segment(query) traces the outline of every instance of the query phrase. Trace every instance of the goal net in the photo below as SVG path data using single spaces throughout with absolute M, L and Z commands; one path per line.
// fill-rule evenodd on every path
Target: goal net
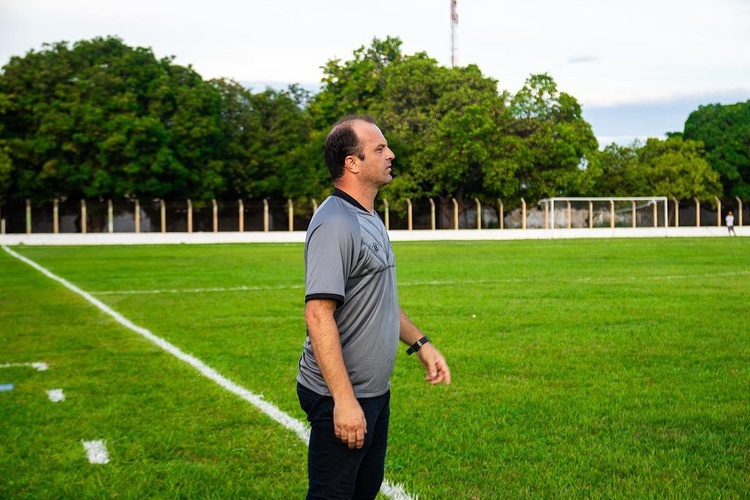
M 644 227 L 668 227 L 668 197 L 614 197 L 610 198 L 600 197 L 591 198 L 579 197 L 557 197 L 542 200 L 538 203 L 543 214 L 544 227 L 549 229 L 564 228 L 604 228 L 627 227 L 631 228 Z

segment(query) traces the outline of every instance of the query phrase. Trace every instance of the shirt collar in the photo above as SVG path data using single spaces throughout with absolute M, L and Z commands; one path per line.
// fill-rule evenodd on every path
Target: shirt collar
M 365 208 L 355 199 L 350 195 L 344 191 L 338 188 L 334 188 L 332 195 L 340 198 L 348 202 L 358 208 L 364 211 L 369 213 L 369 211 Z

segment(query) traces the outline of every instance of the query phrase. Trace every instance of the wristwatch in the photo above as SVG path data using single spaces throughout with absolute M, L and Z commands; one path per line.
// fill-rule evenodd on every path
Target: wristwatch
M 429 342 L 430 342 L 427 336 L 423 336 L 407 350 L 407 355 L 410 355 L 416 352 L 425 344 Z

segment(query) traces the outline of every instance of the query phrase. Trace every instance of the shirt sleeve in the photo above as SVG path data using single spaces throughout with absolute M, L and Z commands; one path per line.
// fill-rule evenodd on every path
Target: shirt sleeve
M 355 236 L 346 218 L 336 217 L 326 219 L 313 229 L 307 240 L 305 257 L 306 263 L 306 282 L 305 301 L 320 299 L 336 300 L 339 305 L 343 304 L 346 294 L 346 284 L 354 263 Z

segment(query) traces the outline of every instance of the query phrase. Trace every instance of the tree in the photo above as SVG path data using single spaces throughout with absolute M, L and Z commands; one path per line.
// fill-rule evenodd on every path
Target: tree
M 590 158 L 596 154 L 598 145 L 589 124 L 583 120 L 580 106 L 574 98 L 559 91 L 549 75 L 532 75 L 522 90 L 511 99 L 508 93 L 498 94 L 496 80 L 484 77 L 476 66 L 445 69 L 423 53 L 406 56 L 400 53 L 400 40 L 390 38 L 385 41 L 374 40 L 370 49 L 360 47 L 349 62 L 331 61 L 326 67 L 325 88 L 313 101 L 312 111 L 318 126 L 329 125 L 342 114 L 367 112 L 376 116 L 397 155 L 395 166 L 396 179 L 382 193 L 395 193 L 399 197 L 438 197 L 445 200 L 452 198 L 528 196 L 533 199 L 564 194 L 573 195 L 591 191 L 596 175 L 588 169 Z
M 9 194 L 11 173 L 12 169 L 12 162 L 9 153 L 9 149 L 4 138 L 3 130 L 3 126 L 0 122 L 0 203 L 6 200 Z M 8 98 L 5 94 L 0 94 L 0 116 L 4 114 L 8 104 Z
M 355 51 L 353 60 L 343 62 L 339 60 L 330 61 L 324 68 L 326 73 L 323 90 L 312 100 L 311 111 L 318 131 L 326 130 L 341 115 L 353 113 L 369 113 L 376 117 L 397 156 L 394 166 L 395 181 L 383 191 L 383 196 L 395 194 L 399 197 L 439 197 L 444 199 L 480 196 L 506 196 L 515 190 L 514 166 L 503 153 L 501 132 L 507 95 L 498 95 L 496 81 L 483 76 L 476 66 L 451 69 L 441 67 L 424 53 L 405 56 L 400 51 L 401 40 L 388 38 L 383 41 L 375 39 L 369 48 L 361 47 Z
M 295 85 L 280 91 L 269 89 L 255 94 L 234 81 L 223 79 L 215 79 L 211 83 L 221 96 L 221 119 L 222 127 L 221 140 L 218 147 L 223 165 L 224 197 L 267 197 L 300 199 L 318 194 L 320 189 L 319 175 L 315 171 L 316 163 L 308 161 L 305 154 L 311 132 L 311 119 L 304 106 L 310 97 L 308 92 Z
M 397 38 L 388 37 L 384 40 L 375 38 L 369 48 L 362 46 L 354 51 L 352 60 L 345 62 L 337 59 L 328 61 L 322 68 L 324 73 L 322 90 L 310 102 L 310 112 L 317 129 L 323 129 L 330 126 L 343 115 L 361 113 L 372 108 L 381 98 L 386 79 L 385 70 L 400 61 L 402 57 L 400 46 L 402 42 Z
M 663 195 L 678 199 L 690 199 L 694 197 L 703 200 L 711 200 L 722 192 L 718 173 L 713 170 L 708 162 L 704 159 L 701 144 L 695 141 L 685 140 L 678 137 L 673 137 L 666 140 L 650 138 L 643 147 L 638 150 L 638 168 L 631 172 L 631 177 L 626 182 L 633 186 L 633 195 L 638 196 Z
M 531 75 L 517 95 L 498 91 L 498 82 L 483 75 L 477 66 L 445 68 L 423 53 L 402 55 L 400 39 L 390 37 L 356 49 L 350 61 L 331 60 L 324 67 L 323 89 L 314 96 L 295 85 L 281 91 L 269 89 L 255 94 L 230 80 L 204 81 L 192 68 L 173 65 L 172 58 L 156 59 L 150 49 L 127 47 L 118 37 L 44 46 L 44 50 L 11 59 L 0 75 L 0 201 L 41 200 L 64 197 L 107 198 L 123 197 L 191 199 L 258 197 L 321 199 L 332 189 L 320 148 L 331 125 L 344 114 L 369 113 L 376 118 L 396 154 L 394 182 L 382 190 L 382 196 L 401 198 L 437 197 L 444 201 L 524 197 L 531 201 L 556 195 L 665 194 L 680 198 L 710 198 L 717 192 L 716 174 L 702 158 L 703 153 L 724 182 L 725 196 L 750 196 L 750 101 L 731 106 L 701 106 L 688 120 L 683 134 L 628 147 L 612 145 L 601 152 L 575 98 L 559 91 L 549 74 Z
M 600 170 L 600 175 L 595 185 L 594 196 L 639 196 L 633 191 L 634 187 L 628 183 L 638 168 L 638 149 L 643 145 L 635 140 L 630 146 L 623 146 L 613 143 L 605 147 L 605 149 L 595 156 L 594 162 Z
M 93 197 L 117 197 L 121 196 L 209 198 L 222 189 L 221 165 L 215 146 L 220 138 L 220 96 L 191 69 L 171 64 L 171 59 L 156 60 L 149 49 L 131 49 L 115 38 L 76 42 L 71 49 L 65 42 L 46 46 L 43 51 L 12 58 L 0 78 L 0 93 L 8 103 L 0 117 L 3 137 L 9 147 L 12 164 L 11 191 L 15 198 L 47 199 L 68 196 Z
M 675 135 L 665 140 L 651 138 L 644 144 L 636 141 L 630 146 L 610 145 L 598 156 L 597 160 L 602 170 L 602 174 L 597 185 L 598 194 L 602 196 L 665 196 L 682 200 L 695 197 L 702 200 L 711 200 L 721 192 L 718 175 L 703 157 L 702 147 L 700 142 L 684 140 Z
M 723 186 L 723 197 L 730 200 L 736 196 L 746 200 L 750 199 L 750 101 L 729 105 L 712 104 L 700 107 L 689 115 L 684 128 L 684 139 L 701 141 L 705 148 L 705 158 L 720 175 L 720 179 Z
M 255 194 L 254 184 L 257 180 L 260 169 L 263 131 L 260 118 L 253 110 L 253 97 L 251 92 L 238 83 L 230 80 L 222 79 L 215 79 L 210 82 L 221 97 L 221 138 L 218 145 L 223 163 L 224 191 L 225 196 L 236 198 L 244 198 Z
M 547 74 L 529 76 L 523 88 L 511 99 L 509 110 L 511 119 L 507 121 L 508 148 L 513 152 L 513 161 L 517 164 L 520 186 L 519 195 L 531 200 L 536 200 L 547 197 L 581 194 L 591 188 L 591 176 L 587 176 L 586 169 L 590 159 L 597 153 L 598 145 L 590 125 L 582 117 L 581 107 L 575 98 L 565 93 L 560 93 L 554 80 Z
M 305 161 L 306 144 L 309 139 L 312 128 L 310 116 L 300 105 L 306 98 L 305 94 L 294 93 L 300 89 L 293 88 L 288 91 L 279 92 L 270 90 L 254 95 L 252 99 L 253 112 L 258 116 L 263 133 L 260 139 L 261 145 L 259 156 L 260 168 L 255 183 L 256 195 L 273 197 L 298 198 L 313 196 L 318 192 L 320 176 L 318 172 L 319 162 Z
M 404 58 L 388 69 L 382 100 L 374 107 L 398 150 L 396 162 L 398 178 L 385 192 L 393 191 L 409 197 L 437 197 L 446 201 L 453 197 L 461 201 L 475 197 L 494 197 L 510 195 L 515 189 L 514 167 L 502 150 L 501 122 L 505 117 L 505 96 L 497 94 L 497 81 L 483 76 L 476 66 L 449 68 L 441 67 L 423 53 Z

